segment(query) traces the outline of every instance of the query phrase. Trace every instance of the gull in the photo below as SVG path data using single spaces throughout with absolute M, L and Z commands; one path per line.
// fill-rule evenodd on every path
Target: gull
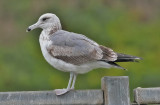
M 40 17 L 36 23 L 28 27 L 27 32 L 37 28 L 41 28 L 43 30 L 42 31 L 39 38 L 40 45 L 42 53 L 45 59 L 50 65 L 59 70 L 65 72 L 70 72 L 70 77 L 69 82 L 67 88 L 63 89 L 56 89 L 54 90 L 57 96 L 58 95 L 62 95 L 74 89 L 74 87 L 77 75 L 86 73 L 94 69 L 99 68 L 111 68 L 111 67 L 123 69 L 125 70 L 126 69 L 122 67 L 119 65 L 115 63 L 118 62 L 132 62 L 142 59 L 139 57 L 133 56 L 114 52 L 112 49 L 99 44 L 85 36 L 81 34 L 70 32 L 63 30 L 59 19 L 55 14 L 50 13 L 46 13 L 41 16 Z

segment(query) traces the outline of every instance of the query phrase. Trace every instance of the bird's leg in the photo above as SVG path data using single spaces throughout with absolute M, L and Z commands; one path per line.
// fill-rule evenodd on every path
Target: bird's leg
M 70 74 L 70 78 L 68 83 L 67 90 L 70 90 L 72 80 L 74 75 L 72 71 Z
M 75 81 L 76 81 L 77 74 L 74 73 L 74 76 L 72 84 L 71 90 L 74 90 Z
M 69 90 L 70 92 L 70 88 L 73 77 L 73 72 L 70 72 L 70 77 L 67 88 L 65 89 L 56 89 L 54 90 L 57 96 L 58 95 L 62 95 L 68 92 Z

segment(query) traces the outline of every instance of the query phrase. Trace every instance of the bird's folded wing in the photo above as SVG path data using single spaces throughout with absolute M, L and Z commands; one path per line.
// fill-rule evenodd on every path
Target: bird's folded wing
M 116 53 L 111 49 L 107 47 L 100 45 L 100 47 L 103 52 L 103 58 L 100 60 L 111 61 L 116 61 L 118 56 L 117 57 L 117 53 Z
M 103 58 L 107 58 L 109 60 L 110 57 L 106 57 L 104 55 L 103 50 L 105 49 L 101 49 L 101 47 L 95 42 L 80 34 L 73 33 L 61 30 L 53 34 L 50 38 L 51 42 L 52 42 L 47 48 L 48 51 L 50 55 L 65 62 L 70 63 L 75 65 L 79 65 L 100 60 Z M 109 54 L 110 52 L 110 51 L 108 52 L 104 51 Z

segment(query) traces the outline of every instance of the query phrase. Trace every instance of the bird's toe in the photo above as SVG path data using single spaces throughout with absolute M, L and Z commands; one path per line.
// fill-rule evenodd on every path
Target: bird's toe
M 66 89 L 56 89 L 54 90 L 57 96 L 58 95 L 62 95 L 68 92 L 70 90 Z
M 72 90 L 76 90 L 73 88 L 69 89 Z

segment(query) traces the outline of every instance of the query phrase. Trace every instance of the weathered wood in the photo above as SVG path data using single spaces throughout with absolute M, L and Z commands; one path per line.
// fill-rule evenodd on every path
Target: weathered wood
M 104 92 L 104 105 L 130 105 L 129 87 L 129 81 L 127 76 L 112 77 L 106 76 L 108 77 L 103 77 L 101 81 L 101 87 Z
M 71 91 L 64 95 L 60 96 L 56 96 L 54 92 L 55 91 L 33 91 L 15 92 L 0 92 L 0 105 L 61 105 L 59 104 L 64 105 L 103 105 L 103 91 L 99 90 L 78 90 L 76 91 Z
M 131 105 L 148 105 L 146 104 L 141 104 L 135 103 L 131 103 Z
M 134 89 L 134 98 L 135 102 L 137 102 L 139 104 L 160 104 L 160 87 L 158 88 L 139 88 L 141 87 Z
M 131 103 L 131 105 L 148 105 L 146 104 L 141 104 L 135 103 Z

